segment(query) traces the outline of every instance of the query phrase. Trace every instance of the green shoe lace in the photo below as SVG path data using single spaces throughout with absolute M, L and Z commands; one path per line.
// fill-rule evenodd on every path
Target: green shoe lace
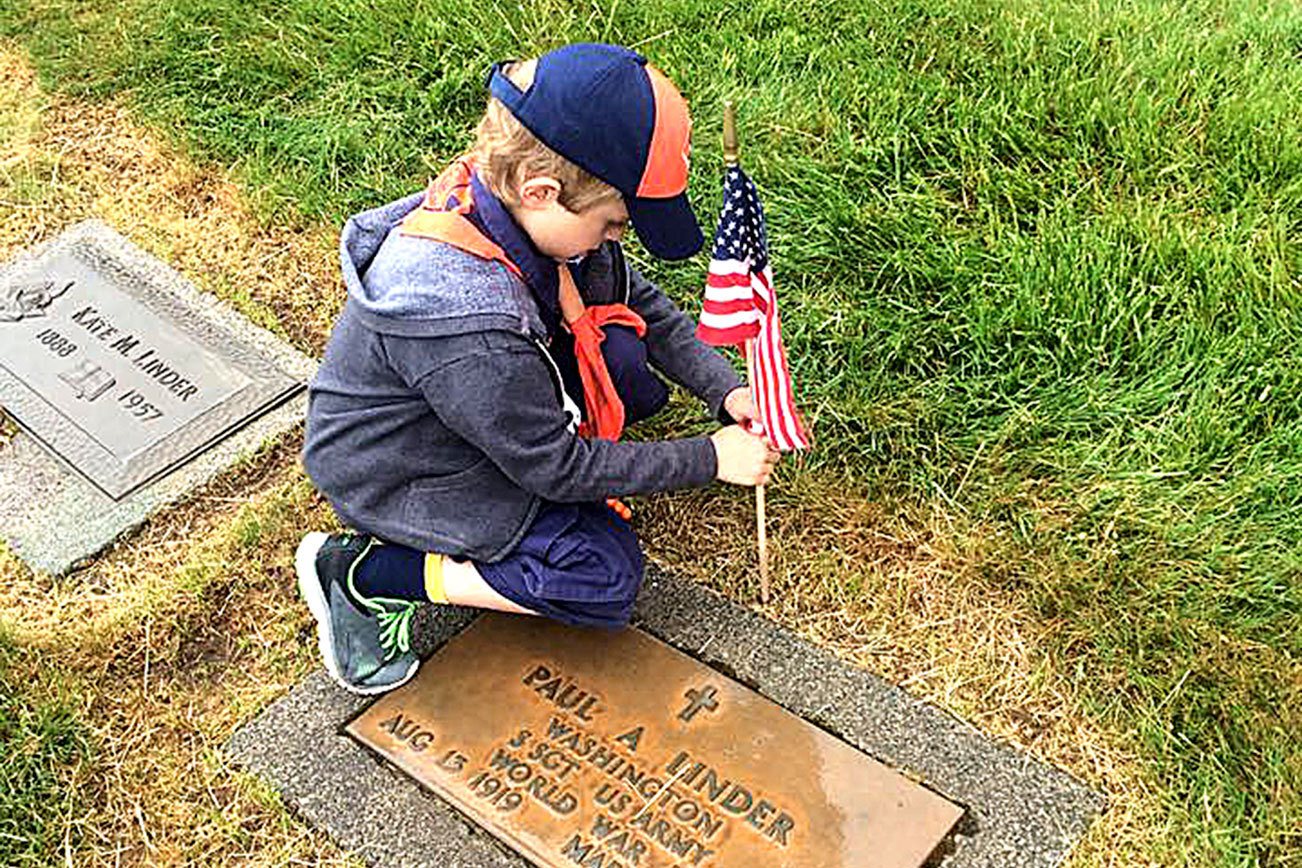
M 353 597 L 375 613 L 379 629 L 378 640 L 386 662 L 401 654 L 410 653 L 413 619 L 420 604 L 407 600 L 364 596 L 357 591 L 354 581 L 354 573 L 357 567 L 373 547 L 384 544 L 373 537 L 360 555 L 353 560 L 347 575 L 348 588 Z
M 384 658 L 386 662 L 401 653 L 409 653 L 411 646 L 412 623 L 418 604 L 410 601 L 386 600 L 385 602 L 395 606 L 395 610 L 382 607 L 376 609 L 380 629 L 379 636 L 380 645 L 385 654 Z

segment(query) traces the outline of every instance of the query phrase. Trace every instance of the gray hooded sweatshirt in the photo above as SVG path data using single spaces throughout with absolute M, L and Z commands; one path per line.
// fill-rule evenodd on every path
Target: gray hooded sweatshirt
M 591 502 L 613 497 L 709 484 L 716 474 L 716 455 L 708 437 L 652 442 L 613 442 L 576 436 L 577 408 L 562 386 L 538 303 L 526 282 L 503 266 L 443 243 L 400 235 L 393 227 L 422 202 L 422 193 L 350 218 L 341 237 L 341 259 L 348 295 L 310 389 L 303 462 L 308 474 L 347 525 L 414 548 L 490 562 L 509 555 L 527 531 L 542 502 Z M 646 321 L 648 357 L 658 370 L 703 399 L 718 417 L 725 396 L 741 383 L 728 362 L 694 337 L 694 324 L 661 291 L 628 266 L 615 246 L 606 245 L 585 263 L 579 289 L 588 305 L 624 301 Z

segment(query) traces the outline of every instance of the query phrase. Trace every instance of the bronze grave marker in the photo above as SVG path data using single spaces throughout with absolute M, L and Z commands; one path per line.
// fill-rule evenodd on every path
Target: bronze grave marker
M 918 868 L 962 817 L 962 809 L 725 676 L 635 629 L 611 633 L 571 629 L 540 619 L 487 614 L 439 650 L 411 683 L 379 699 L 347 726 L 347 731 L 539 865 L 593 868 L 668 868 L 674 866 L 821 868 Z

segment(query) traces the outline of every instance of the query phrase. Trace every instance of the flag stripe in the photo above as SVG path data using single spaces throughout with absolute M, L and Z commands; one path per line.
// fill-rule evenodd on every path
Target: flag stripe
M 741 290 L 750 291 L 752 284 L 752 277 L 748 274 L 722 274 L 710 273 L 707 277 L 707 287 L 711 290 L 710 295 L 717 295 L 720 291 Z
M 761 319 L 755 310 L 748 310 L 716 313 L 710 312 L 703 312 L 700 322 L 704 326 L 716 329 L 729 329 L 743 326 L 750 327 L 757 334 L 761 327 Z
M 698 336 L 702 341 L 706 341 L 715 346 L 739 346 L 754 337 L 754 330 L 742 329 L 736 329 L 720 331 L 715 331 L 698 327 Z
M 708 314 L 716 316 L 733 313 L 747 313 L 751 319 L 758 320 L 760 315 L 752 299 L 721 301 L 707 299 L 703 307 L 703 316 Z

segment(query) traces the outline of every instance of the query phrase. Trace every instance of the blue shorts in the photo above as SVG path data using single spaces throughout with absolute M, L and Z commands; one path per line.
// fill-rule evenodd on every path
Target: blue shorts
M 541 615 L 572 625 L 616 628 L 627 624 L 644 575 L 644 559 L 632 527 L 603 504 L 558 504 L 544 501 L 528 532 L 510 555 L 495 563 L 474 562 L 480 574 L 493 589 L 511 601 Z M 612 325 L 605 328 L 606 337 L 601 346 L 609 374 L 625 408 L 627 426 L 653 415 L 667 403 L 668 387 L 650 370 L 646 347 L 631 328 Z M 582 386 L 572 348 L 572 338 L 562 331 L 552 349 L 569 393 L 582 396 Z
M 571 625 L 616 628 L 627 624 L 644 577 L 644 557 L 630 525 L 604 504 L 563 504 L 544 502 L 528 531 L 512 553 L 496 563 L 473 562 L 482 577 L 498 593 L 517 604 L 539 614 Z

